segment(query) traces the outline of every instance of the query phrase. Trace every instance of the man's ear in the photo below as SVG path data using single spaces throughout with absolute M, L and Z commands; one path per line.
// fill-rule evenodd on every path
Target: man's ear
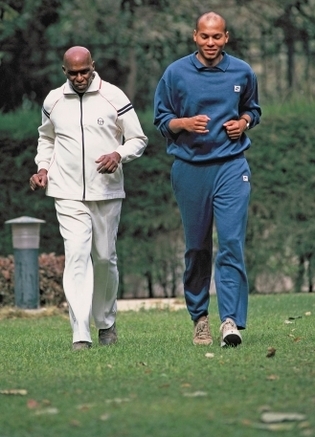
M 66 69 L 63 65 L 62 68 L 63 72 L 66 76 Z

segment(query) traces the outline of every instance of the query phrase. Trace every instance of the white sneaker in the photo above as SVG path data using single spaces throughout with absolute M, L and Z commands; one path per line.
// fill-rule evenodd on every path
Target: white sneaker
M 220 328 L 221 336 L 221 347 L 230 346 L 235 347 L 241 344 L 242 342 L 242 338 L 240 333 L 235 323 L 232 319 L 228 318 L 221 324 Z

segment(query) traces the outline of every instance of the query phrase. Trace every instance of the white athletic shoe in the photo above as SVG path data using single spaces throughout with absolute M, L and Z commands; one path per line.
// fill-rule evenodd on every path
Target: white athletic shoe
M 221 324 L 220 328 L 221 336 L 221 347 L 230 346 L 235 347 L 241 344 L 242 342 L 242 338 L 240 333 L 235 323 L 232 319 L 228 318 Z

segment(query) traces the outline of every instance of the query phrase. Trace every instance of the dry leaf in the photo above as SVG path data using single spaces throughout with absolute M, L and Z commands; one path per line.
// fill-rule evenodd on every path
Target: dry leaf
M 36 400 L 32 399 L 28 399 L 27 402 L 27 407 L 30 409 L 34 409 L 39 408 L 40 405 Z
M 183 396 L 188 397 L 202 397 L 207 396 L 207 393 L 202 391 L 195 391 L 197 392 L 189 393 L 184 393 Z
M 212 353 L 206 353 L 205 356 L 207 358 L 213 358 L 214 356 L 214 354 Z
M 23 389 L 10 389 L 8 390 L 0 390 L 0 394 L 9 395 L 19 395 L 23 396 L 27 395 L 27 390 Z
M 265 423 L 275 423 L 291 421 L 302 421 L 306 419 L 306 417 L 304 414 L 294 413 L 271 412 L 264 412 L 261 416 L 261 421 Z
M 128 402 L 131 400 L 128 398 L 113 398 L 115 399 L 110 399 L 106 400 L 106 403 L 115 403 L 119 404 L 120 403 Z
M 266 379 L 270 381 L 278 380 L 280 378 L 276 375 L 273 374 L 266 377 Z
M 37 415 L 51 415 L 58 414 L 59 412 L 59 410 L 57 408 L 51 407 L 49 408 L 48 408 L 36 410 L 34 414 Z
M 312 313 L 309 311 L 307 312 L 305 312 L 305 316 L 311 316 Z
M 267 358 L 275 356 L 276 350 L 276 349 L 272 347 L 268 347 L 267 352 L 268 350 L 266 357 L 269 357 Z

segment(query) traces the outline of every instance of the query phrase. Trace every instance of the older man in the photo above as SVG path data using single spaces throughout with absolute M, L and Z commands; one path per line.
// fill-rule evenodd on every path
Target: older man
M 55 205 L 60 231 L 64 241 L 65 255 L 65 267 L 63 281 L 65 295 L 69 304 L 69 312 L 73 335 L 73 350 L 90 348 L 92 344 L 90 329 L 90 316 L 94 317 L 100 345 L 111 345 L 117 341 L 116 321 L 118 278 L 116 240 L 120 217 L 122 200 L 125 196 L 122 165 L 141 156 L 147 144 L 147 138 L 144 134 L 134 109 L 126 95 L 117 87 L 102 80 L 95 70 L 95 64 L 88 49 L 76 45 L 65 52 L 62 69 L 68 80 L 62 86 L 50 92 L 44 102 L 42 112 L 42 123 L 40 127 L 37 153 L 35 160 L 39 171 L 30 178 L 30 185 L 33 190 L 40 188 L 46 189 L 46 194 L 55 198 Z

